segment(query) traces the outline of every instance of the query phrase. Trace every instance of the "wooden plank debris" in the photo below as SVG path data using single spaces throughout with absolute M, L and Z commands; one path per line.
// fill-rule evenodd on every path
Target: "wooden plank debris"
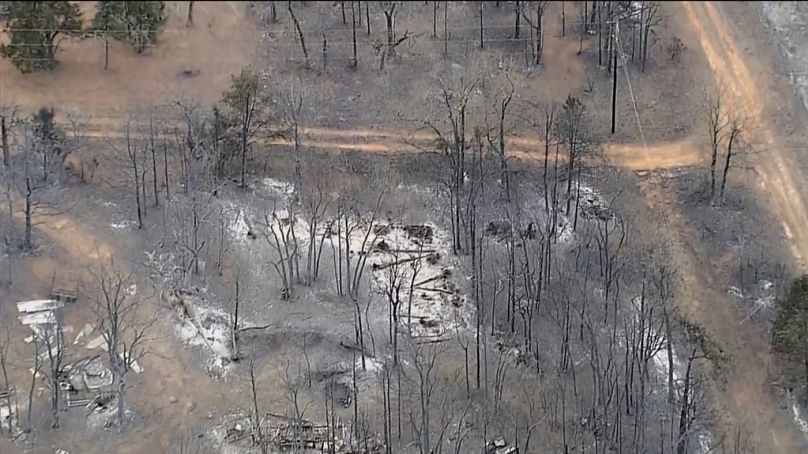
M 29 314 L 18 316 L 18 318 L 22 324 L 28 326 L 33 325 L 52 324 L 56 323 L 56 319 L 53 312 L 47 311 L 37 312 Z
M 43 311 L 51 311 L 63 307 L 63 303 L 53 299 L 44 299 L 42 300 L 34 300 L 17 302 L 18 311 L 22 313 L 33 313 Z

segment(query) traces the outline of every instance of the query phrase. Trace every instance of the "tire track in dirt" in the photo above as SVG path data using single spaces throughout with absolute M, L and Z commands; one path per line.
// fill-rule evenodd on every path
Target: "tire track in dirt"
M 690 268 L 683 278 L 688 292 L 709 296 L 711 289 L 714 296 L 709 307 L 694 298 L 689 308 L 727 347 L 733 359 L 733 367 L 725 388 L 718 392 L 719 405 L 727 410 L 730 424 L 751 432 L 759 451 L 775 453 L 797 453 L 806 446 L 792 420 L 778 408 L 770 382 L 769 369 L 772 359 L 768 333 L 761 327 L 747 326 L 741 331 L 737 312 L 726 299 L 726 295 L 719 295 L 711 284 L 710 272 L 701 277 L 696 268 Z M 712 4 L 685 2 L 682 6 L 699 40 L 716 79 L 727 88 L 732 97 L 726 101 L 731 108 L 746 109 L 756 121 L 749 131 L 769 152 L 755 163 L 761 184 L 771 197 L 775 212 L 780 216 L 796 262 L 801 266 L 807 250 L 806 245 L 808 222 L 801 196 L 794 183 L 799 179 L 792 173 L 793 165 L 783 153 L 765 113 L 756 83 L 739 54 L 722 19 Z M 684 253 L 697 263 L 698 253 L 686 240 L 687 234 L 682 232 Z M 679 225 L 676 230 L 686 232 L 687 226 Z

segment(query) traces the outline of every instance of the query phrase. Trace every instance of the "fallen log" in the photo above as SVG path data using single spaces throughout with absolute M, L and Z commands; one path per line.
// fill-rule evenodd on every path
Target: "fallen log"
M 448 290 L 436 288 L 422 287 L 415 287 L 419 290 L 433 292 L 442 293 L 451 295 L 455 295 L 457 293 L 456 292 Z
M 373 264 L 373 270 L 383 270 L 390 267 L 411 262 L 421 259 L 426 256 L 418 255 L 420 256 L 406 258 L 397 260 L 392 262 L 381 264 Z

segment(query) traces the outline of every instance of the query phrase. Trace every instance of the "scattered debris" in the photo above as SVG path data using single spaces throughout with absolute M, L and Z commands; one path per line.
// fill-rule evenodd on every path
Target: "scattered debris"
M 518 452 L 518 448 L 514 446 L 508 446 L 508 443 L 503 438 L 499 438 L 489 442 L 486 451 L 487 454 L 512 454 Z
M 94 328 L 93 324 L 87 323 L 77 335 L 73 342 L 74 345 L 78 345 L 83 344 L 84 340 L 93 332 Z
M 407 225 L 403 227 L 403 230 L 411 237 L 427 242 L 431 242 L 433 237 L 434 230 L 432 226 L 426 225 L 421 224 L 419 225 Z
M 71 272 L 58 274 L 54 271 L 51 282 L 49 297 L 54 300 L 63 301 L 71 303 L 76 301 L 78 297 L 79 286 L 80 282 L 77 276 Z
M 93 350 L 99 347 L 106 351 L 108 350 L 106 339 L 102 333 L 87 343 L 86 348 L 90 350 Z
M 47 299 L 43 300 L 35 300 L 19 302 L 17 304 L 18 311 L 22 313 L 33 313 L 45 311 L 52 311 L 63 307 L 62 303 L 53 299 Z
M 50 325 L 56 323 L 56 319 L 52 311 L 44 311 L 42 312 L 37 312 L 29 314 L 18 316 L 18 318 L 22 324 L 27 326 L 36 325 Z
M 595 218 L 604 221 L 611 220 L 614 216 L 609 207 L 609 203 L 593 188 L 582 183 L 579 189 L 579 211 L 581 216 L 585 218 Z
M 346 384 L 337 382 L 330 382 L 326 384 L 325 389 L 326 398 L 339 403 L 345 408 L 349 407 L 352 401 L 352 390 L 350 386 Z
M 200 70 L 196 69 L 184 68 L 178 72 L 178 77 L 187 78 L 191 78 L 195 77 L 200 74 Z

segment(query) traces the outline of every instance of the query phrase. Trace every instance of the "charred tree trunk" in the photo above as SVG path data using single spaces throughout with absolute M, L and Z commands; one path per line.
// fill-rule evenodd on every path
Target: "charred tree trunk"
M 356 26 L 357 24 L 356 19 L 356 15 L 354 7 L 354 2 L 351 3 L 352 27 L 352 36 L 353 58 L 353 66 L 355 70 L 358 66 L 357 43 L 356 36 Z M 361 22 L 361 4 L 360 7 L 359 18 Z M 325 36 L 324 39 L 325 42 Z
M 480 49 L 484 49 L 484 2 L 480 0 L 479 5 L 479 22 L 480 42 Z
M 166 200 L 170 202 L 170 185 L 168 165 L 167 148 L 167 140 L 164 136 L 163 151 L 164 178 L 164 182 L 166 191 Z
M 725 199 L 725 190 L 729 171 L 733 154 L 733 146 L 740 132 L 740 128 L 736 124 L 732 124 L 727 141 L 727 150 L 720 188 L 719 197 L 720 202 L 723 203 Z
M 195 2 L 193 1 L 189 1 L 188 4 L 187 18 L 186 23 L 186 27 L 192 27 L 193 25 L 193 7 Z
M 438 1 L 433 1 L 433 10 L 432 37 L 435 38 L 437 37 L 437 17 L 438 5 Z
M 310 69 L 309 57 L 305 42 L 304 34 L 303 33 L 298 20 L 293 11 L 291 0 L 288 3 L 288 11 L 293 21 L 296 30 L 298 35 L 299 40 L 302 50 L 304 58 L 304 66 L 306 69 Z
M 141 193 L 139 171 L 137 160 L 137 151 L 132 149 L 130 137 L 129 125 L 127 123 L 126 130 L 126 141 L 127 153 L 132 169 L 135 188 L 136 202 L 136 207 L 138 222 L 138 229 L 142 229 L 143 225 L 141 199 Z
M 154 120 L 150 119 L 150 144 L 152 164 L 153 189 L 154 195 L 154 206 L 157 207 L 159 206 L 159 193 L 158 189 L 157 162 L 154 137 L 153 121 Z
M 6 116 L 0 116 L 0 138 L 2 146 L 3 165 L 7 169 L 10 164 L 9 148 L 8 141 L 8 133 L 6 121 Z

